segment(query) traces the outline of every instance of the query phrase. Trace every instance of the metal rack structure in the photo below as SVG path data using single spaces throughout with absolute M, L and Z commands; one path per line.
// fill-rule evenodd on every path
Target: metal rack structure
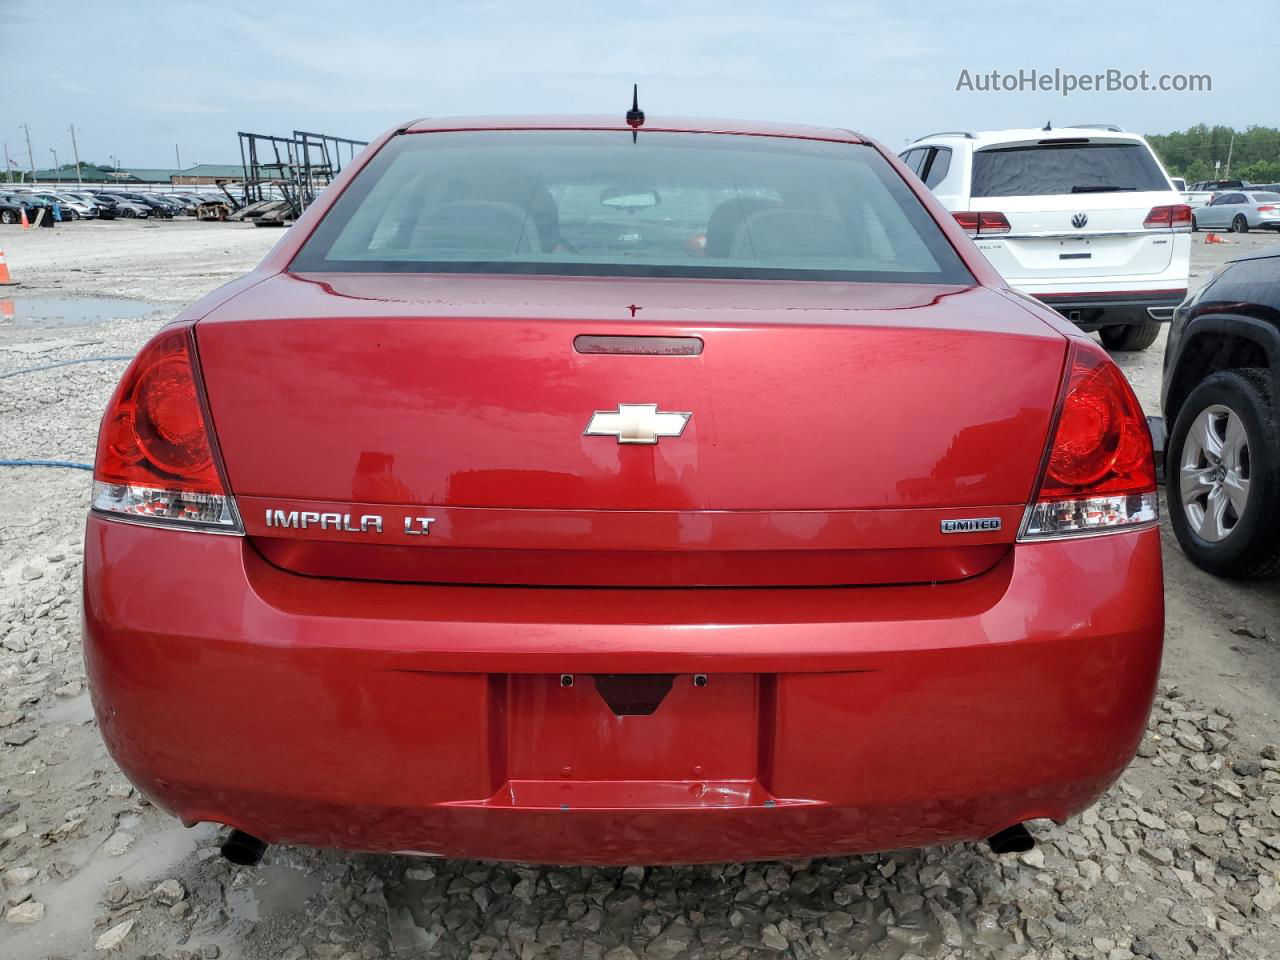
M 295 131 L 291 137 L 238 132 L 244 177 L 244 203 L 249 204 L 270 200 L 282 199 L 288 203 L 295 218 L 314 200 L 319 190 L 328 184 L 367 142 L 305 131 Z

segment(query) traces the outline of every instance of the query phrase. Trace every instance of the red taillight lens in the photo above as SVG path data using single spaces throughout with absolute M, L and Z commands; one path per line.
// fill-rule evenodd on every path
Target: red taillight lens
M 1259 205 L 1256 209 L 1260 212 L 1265 212 L 1274 211 L 1278 209 L 1275 205 L 1267 204 Z
M 978 234 L 1006 233 L 1010 231 L 1010 225 L 1004 214 L 999 212 L 979 212 Z
M 1148 229 L 1165 229 L 1185 227 L 1189 228 L 1191 221 L 1191 209 L 1189 205 L 1179 204 L 1180 205 L 1158 206 L 1152 208 L 1144 221 L 1144 227 Z
M 983 235 L 1005 233 L 1009 232 L 1011 226 L 1004 214 L 999 212 L 979 211 L 963 211 L 952 214 L 956 220 L 965 231 L 971 235 Z
M 1104 532 L 1158 519 L 1155 466 L 1149 429 L 1139 404 L 1123 374 L 1101 349 L 1087 342 L 1074 342 L 1071 347 L 1070 368 L 1041 485 L 1024 521 L 1022 538 Z
M 94 473 L 93 509 L 140 519 L 238 531 L 240 523 L 219 472 L 197 380 L 189 326 L 162 331 L 140 351 L 117 387 L 101 424 Z

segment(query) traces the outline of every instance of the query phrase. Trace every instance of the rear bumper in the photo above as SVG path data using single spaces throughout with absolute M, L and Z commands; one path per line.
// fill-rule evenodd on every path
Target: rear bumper
M 131 779 L 158 805 L 185 820 L 226 823 L 273 842 L 450 856 L 564 863 L 697 862 L 839 854 L 978 839 L 1024 819 L 1068 817 L 1092 803 L 1127 765 L 1144 730 L 1160 664 L 1163 618 L 1159 533 L 1153 530 L 1016 547 L 988 574 L 936 586 L 803 589 L 586 590 L 416 586 L 302 578 L 268 566 L 242 538 L 171 532 L 90 517 L 86 538 L 84 637 L 94 703 L 106 745 Z M 650 716 L 615 716 L 589 674 L 675 674 L 670 693 Z
M 1149 322 L 1167 322 L 1172 319 L 1174 309 L 1186 298 L 1187 290 L 1182 288 L 1173 290 L 1097 292 L 1033 293 L 1031 294 L 1084 329 L 1091 330 L 1105 326 Z

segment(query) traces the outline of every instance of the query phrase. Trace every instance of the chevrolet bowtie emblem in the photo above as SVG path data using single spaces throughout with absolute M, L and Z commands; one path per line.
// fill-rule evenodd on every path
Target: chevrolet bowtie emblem
M 587 436 L 615 436 L 619 444 L 656 444 L 660 437 L 679 437 L 693 414 L 689 412 L 659 412 L 657 404 L 619 404 L 617 411 L 595 411 L 584 433 Z

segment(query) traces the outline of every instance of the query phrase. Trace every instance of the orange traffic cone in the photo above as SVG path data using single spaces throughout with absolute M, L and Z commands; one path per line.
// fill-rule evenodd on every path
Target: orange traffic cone
M 0 248 L 0 286 L 4 286 L 15 285 L 15 283 L 11 278 L 3 250 Z
M 21 226 L 24 231 L 30 229 L 30 223 L 28 219 L 25 206 L 21 207 Z
M 13 300 L 7 299 L 0 299 L 0 316 L 9 319 L 14 319 L 16 311 L 16 306 Z
M 1205 241 L 1206 244 L 1224 244 L 1230 242 L 1216 234 L 1211 232 L 1206 234 Z

